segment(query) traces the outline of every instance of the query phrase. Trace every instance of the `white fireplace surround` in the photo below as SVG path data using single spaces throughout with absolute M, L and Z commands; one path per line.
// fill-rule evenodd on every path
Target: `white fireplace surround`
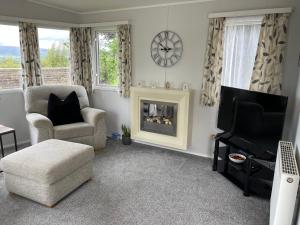
M 174 89 L 154 88 L 135 87 L 131 87 L 131 135 L 133 140 L 140 142 L 178 149 L 182 150 L 186 150 L 188 146 L 188 133 L 189 115 L 189 111 L 190 91 L 178 90 Z M 148 100 L 153 101 L 173 103 L 177 103 L 177 135 L 173 136 L 151 132 L 141 130 L 141 115 L 140 111 L 141 107 L 141 100 Z

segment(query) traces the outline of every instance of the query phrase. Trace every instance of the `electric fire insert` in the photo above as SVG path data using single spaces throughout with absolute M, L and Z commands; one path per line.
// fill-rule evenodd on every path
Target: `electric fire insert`
M 141 100 L 141 106 L 140 113 L 141 117 L 140 125 L 140 129 L 144 131 L 173 136 L 177 136 L 177 115 L 178 105 L 177 103 L 165 102 L 146 100 Z

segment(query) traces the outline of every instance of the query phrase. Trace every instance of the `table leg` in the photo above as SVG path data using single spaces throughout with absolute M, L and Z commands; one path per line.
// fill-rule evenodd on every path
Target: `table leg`
M 244 196 L 248 196 L 250 195 L 249 190 L 249 181 L 251 174 L 252 165 L 252 161 L 251 157 L 248 157 L 246 160 L 247 165 L 246 166 L 246 171 L 247 169 L 246 174 L 244 188 Z
M 224 162 L 224 172 L 226 175 L 228 167 L 228 163 L 230 151 L 230 146 L 228 145 L 226 145 L 225 155 Z
M 217 170 L 218 159 L 219 151 L 219 140 L 217 137 L 215 140 L 214 158 L 213 161 L 213 165 L 212 170 L 215 171 Z
M 2 159 L 4 157 L 4 153 L 3 144 L 2 137 L 0 134 L 0 143 L 1 149 Z
M 15 150 L 16 152 L 18 149 L 17 144 L 16 133 L 17 132 L 13 131 L 14 138 Z

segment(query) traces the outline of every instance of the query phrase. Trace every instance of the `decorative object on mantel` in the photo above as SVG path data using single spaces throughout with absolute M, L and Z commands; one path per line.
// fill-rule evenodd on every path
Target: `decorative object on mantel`
M 190 91 L 185 91 L 178 89 L 154 88 L 156 89 L 149 88 L 131 87 L 131 135 L 132 139 L 138 141 L 150 144 L 153 144 L 176 149 L 186 150 L 188 146 L 188 136 L 189 114 Z
M 181 59 L 183 50 L 183 44 L 181 39 L 179 35 L 172 31 L 166 30 L 162 31 L 155 36 L 152 41 L 150 50 L 151 52 L 151 56 L 154 62 L 158 65 L 162 67 L 170 67 L 174 65 Z
M 153 88 L 157 88 L 157 82 L 155 81 L 151 81 L 150 83 L 150 87 Z
M 145 81 L 141 80 L 137 82 L 137 86 L 140 87 L 144 87 L 145 85 Z
M 190 87 L 189 83 L 184 82 L 182 85 L 182 90 L 186 90 L 185 91 L 189 90 L 189 85 Z
M 122 138 L 122 143 L 125 145 L 130 145 L 131 143 L 131 132 L 130 128 L 123 124 L 121 128 L 122 128 L 122 133 L 123 131 Z
M 165 88 L 168 89 L 170 89 L 171 85 L 170 82 L 167 81 L 165 84 Z

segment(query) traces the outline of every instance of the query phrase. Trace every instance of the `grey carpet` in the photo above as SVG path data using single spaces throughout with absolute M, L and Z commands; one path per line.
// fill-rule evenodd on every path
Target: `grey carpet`
M 94 224 L 105 225 L 210 225 L 268 225 L 269 207 L 269 201 L 254 197 L 244 197 L 241 190 L 218 173 L 211 171 L 211 160 L 199 157 L 138 144 L 134 144 L 130 146 L 124 146 L 118 142 L 109 141 L 107 148 L 96 155 L 94 163 L 94 178 L 71 194 L 52 209 L 45 207 L 21 197 L 9 195 L 4 187 L 3 174 L 0 174 L 0 225 L 46 225 L 50 224 L 81 225 Z

